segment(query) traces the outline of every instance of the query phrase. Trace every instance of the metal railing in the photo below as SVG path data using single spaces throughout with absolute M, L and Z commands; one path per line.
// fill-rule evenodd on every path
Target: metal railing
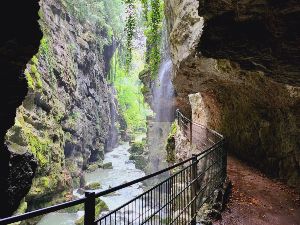
M 180 127 L 193 146 L 199 149 L 200 153 L 183 161 L 155 173 L 149 175 L 101 192 L 86 192 L 85 197 L 77 200 L 23 214 L 0 220 L 0 224 L 8 224 L 29 219 L 74 206 L 80 204 L 84 204 L 85 215 L 84 220 L 84 225 L 117 225 L 170 224 L 187 224 L 196 225 L 197 209 L 210 199 L 215 189 L 222 185 L 226 177 L 226 168 L 227 154 L 223 147 L 224 139 L 220 134 L 201 125 L 192 122 L 177 111 L 177 119 Z M 95 215 L 96 199 L 123 189 L 159 176 L 163 174 L 165 178 L 153 187 L 121 206 L 105 214 Z

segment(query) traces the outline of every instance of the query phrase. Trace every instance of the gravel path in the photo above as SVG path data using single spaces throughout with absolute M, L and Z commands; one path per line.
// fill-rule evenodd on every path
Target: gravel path
M 232 181 L 233 187 L 229 202 L 226 209 L 222 214 L 222 220 L 215 222 L 214 225 L 300 225 L 300 197 L 294 190 L 279 182 L 268 178 L 256 170 L 243 164 L 238 160 L 232 157 L 229 157 L 228 162 L 228 175 Z

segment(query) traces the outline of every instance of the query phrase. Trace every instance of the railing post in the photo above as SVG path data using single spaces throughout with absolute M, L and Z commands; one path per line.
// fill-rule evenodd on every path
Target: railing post
M 190 147 L 192 147 L 193 135 L 193 134 L 192 130 L 193 126 L 192 122 L 189 122 L 190 128 Z
M 84 208 L 85 212 L 84 219 L 84 225 L 93 225 L 95 222 L 95 192 L 85 192 L 86 202 L 85 200 Z
M 196 155 L 193 155 L 192 163 L 191 180 L 192 178 L 191 195 L 191 199 L 193 199 L 195 200 L 192 200 L 191 209 L 191 225 L 196 225 L 196 221 L 197 207 L 197 197 L 196 199 L 197 193 L 197 166 L 198 162 L 197 157 Z

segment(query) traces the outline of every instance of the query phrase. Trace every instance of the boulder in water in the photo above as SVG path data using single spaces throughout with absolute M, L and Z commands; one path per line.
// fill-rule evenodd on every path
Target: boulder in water
M 108 162 L 108 163 L 103 164 L 102 168 L 105 169 L 113 169 L 112 162 Z
M 87 184 L 84 188 L 87 190 L 96 190 L 101 188 L 101 184 L 98 182 L 95 182 Z

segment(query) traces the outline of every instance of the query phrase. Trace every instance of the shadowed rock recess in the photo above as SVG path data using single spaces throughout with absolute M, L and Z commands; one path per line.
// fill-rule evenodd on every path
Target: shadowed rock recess
M 21 104 L 27 92 L 27 85 L 23 73 L 26 64 L 29 60 L 38 50 L 39 43 L 42 36 L 37 20 L 39 7 L 38 2 L 34 0 L 22 1 L 13 0 L 1 2 L 0 17 L 0 22 L 2 31 L 0 37 L 0 65 L 1 69 L 0 84 L 0 100 L 1 104 L 0 117 L 1 124 L 0 129 L 0 167 L 1 171 L 0 182 L 0 197 L 1 201 L 0 208 L 0 217 L 8 216 L 15 210 L 19 202 L 28 191 L 30 187 L 32 178 L 35 172 L 37 163 L 31 153 L 19 154 L 15 154 L 9 151 L 4 143 L 4 137 L 7 129 L 13 125 L 17 107 Z
M 4 92 L 1 87 L 1 143 L 6 143 L 1 148 L 1 208 L 1 217 L 9 215 L 16 210 L 22 200 L 19 210 L 28 211 L 66 201 L 72 198 L 72 189 L 79 187 L 81 174 L 90 164 L 103 160 L 105 151 L 115 146 L 117 141 L 115 122 L 124 119 L 118 114 L 117 103 L 114 98 L 114 91 L 107 82 L 105 72 L 109 70 L 108 65 L 115 47 L 107 44 L 108 35 L 106 30 L 93 23 L 80 19 L 68 1 L 41 0 L 39 9 L 37 1 L 25 1 L 9 3 L 7 8 L 1 6 L 1 21 L 4 25 L 5 31 L 1 37 L 0 57 L 2 70 L 1 85 L 9 88 L 9 92 Z M 16 23 L 9 20 L 8 12 L 14 12 L 19 19 Z
M 226 136 L 228 150 L 250 164 L 260 169 L 270 176 L 281 179 L 292 186 L 300 187 L 299 109 L 300 97 L 299 62 L 300 52 L 299 43 L 300 39 L 299 30 L 300 5 L 298 1 L 247 1 L 213 1 L 172 0 L 165 1 L 172 58 L 174 66 L 174 78 L 173 82 L 177 93 L 177 104 L 184 113 L 190 115 L 194 120 L 220 132 Z

